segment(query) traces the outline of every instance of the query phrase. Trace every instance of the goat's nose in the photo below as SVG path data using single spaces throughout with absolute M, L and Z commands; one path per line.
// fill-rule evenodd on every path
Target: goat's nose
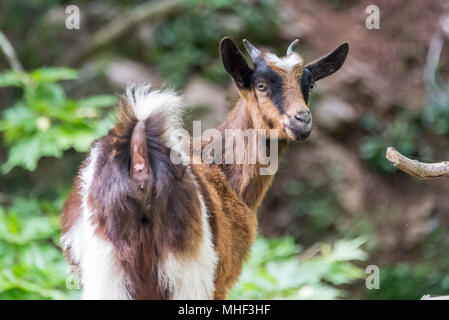
M 309 111 L 302 111 L 298 113 L 295 116 L 296 119 L 307 124 L 310 123 L 311 119 L 311 116 Z

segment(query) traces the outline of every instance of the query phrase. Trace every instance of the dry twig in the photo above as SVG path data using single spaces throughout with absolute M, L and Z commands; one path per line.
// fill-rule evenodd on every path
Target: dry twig
M 23 71 L 23 68 L 20 62 L 17 57 L 16 53 L 13 47 L 5 35 L 1 30 L 0 32 L 0 49 L 4 54 L 8 61 L 11 67 L 14 71 Z
M 387 147 L 386 157 L 393 165 L 395 167 L 411 175 L 421 179 L 428 179 L 449 176 L 449 162 L 445 161 L 436 163 L 424 163 L 417 160 L 413 160 L 402 155 L 396 149 L 392 147 Z

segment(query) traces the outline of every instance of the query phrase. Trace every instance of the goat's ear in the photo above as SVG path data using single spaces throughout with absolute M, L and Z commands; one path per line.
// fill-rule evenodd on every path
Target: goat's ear
M 232 39 L 226 37 L 221 40 L 220 45 L 220 51 L 223 65 L 228 74 L 232 77 L 238 88 L 243 89 L 250 87 L 250 79 L 252 71 L 241 52 L 238 49 Z
M 306 67 L 311 72 L 313 81 L 316 81 L 326 77 L 336 72 L 343 64 L 345 60 L 349 50 L 349 46 L 347 42 L 345 42 L 328 55 L 306 65 L 305 69 Z

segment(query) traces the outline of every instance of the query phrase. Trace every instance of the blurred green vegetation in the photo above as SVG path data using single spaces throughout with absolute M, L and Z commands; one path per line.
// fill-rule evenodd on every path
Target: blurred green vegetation
M 402 108 L 400 113 L 393 121 L 388 123 L 386 127 L 381 125 L 379 120 L 375 115 L 368 113 L 363 116 L 360 121 L 362 128 L 368 132 L 369 136 L 365 137 L 362 142 L 360 148 L 360 154 L 362 158 L 366 160 L 368 164 L 377 169 L 387 172 L 393 172 L 395 169 L 385 157 L 386 146 L 397 146 L 398 151 L 404 154 L 416 156 L 418 151 L 417 144 L 417 137 L 420 133 L 421 128 L 419 121 L 419 116 L 412 116 Z
M 242 275 L 229 297 L 233 299 L 331 299 L 342 298 L 346 296 L 346 292 L 338 286 L 348 284 L 365 276 L 364 270 L 352 263 L 355 260 L 366 260 L 367 254 L 359 247 L 366 241 L 361 238 L 350 240 L 342 240 L 335 242 L 333 246 L 329 244 L 322 244 L 314 249 L 310 254 L 301 259 L 301 253 L 305 254 L 291 237 L 276 239 L 269 239 L 257 238 L 248 261 L 244 266 Z
M 250 2 L 234 0 L 213 0 L 209 1 L 193 0 L 185 0 L 185 14 L 172 21 L 160 24 L 155 31 L 155 45 L 148 52 L 149 61 L 153 62 L 172 85 L 183 88 L 189 74 L 193 71 L 199 71 L 212 81 L 221 84 L 227 83 L 229 79 L 222 66 L 220 61 L 216 59 L 217 53 L 217 40 L 231 34 L 238 36 L 243 29 L 246 36 L 251 35 L 251 39 L 259 44 L 268 43 L 272 44 L 279 41 L 279 19 L 277 13 L 276 0 L 265 0 Z
M 59 244 L 59 213 L 62 206 L 62 201 L 52 202 L 17 197 L 9 208 L 0 208 L 0 299 L 67 299 L 75 294 L 66 290 L 66 280 L 69 276 L 67 263 L 62 256 Z
M 100 108 L 108 107 L 116 103 L 116 97 L 106 95 L 89 97 L 77 100 L 72 100 L 67 98 L 62 87 L 55 82 L 62 80 L 77 79 L 77 74 L 75 70 L 59 68 L 41 68 L 28 73 L 11 71 L 0 74 L 0 87 L 7 87 L 14 86 L 23 89 L 23 98 L 10 107 L 4 110 L 0 122 L 0 132 L 3 132 L 3 137 L 5 144 L 8 148 L 8 161 L 1 166 L 1 172 L 6 173 L 16 166 L 20 166 L 32 171 L 36 169 L 38 160 L 42 157 L 62 157 L 64 151 L 72 147 L 79 152 L 86 152 L 93 140 L 105 134 L 112 125 L 112 119 L 101 112 Z
M 113 123 L 113 119 L 103 109 L 116 103 L 116 96 L 98 95 L 76 100 L 68 99 L 59 81 L 77 78 L 77 72 L 71 69 L 59 68 L 41 68 L 28 73 L 7 71 L 0 74 L 0 87 L 19 87 L 23 96 L 10 107 L 3 110 L 0 120 L 0 130 L 3 134 L 4 143 L 8 148 L 8 160 L 1 167 L 2 173 L 7 173 L 18 165 L 33 172 L 37 168 L 39 159 L 46 157 L 62 157 L 65 150 L 72 148 L 79 152 L 86 152 L 93 140 L 106 133 Z M 9 206 L 0 207 L 0 299 L 61 299 L 79 296 L 74 291 L 67 291 L 66 282 L 72 276 L 68 270 L 68 266 L 62 255 L 59 240 L 59 218 L 65 194 L 64 189 L 55 199 L 50 200 L 11 195 Z

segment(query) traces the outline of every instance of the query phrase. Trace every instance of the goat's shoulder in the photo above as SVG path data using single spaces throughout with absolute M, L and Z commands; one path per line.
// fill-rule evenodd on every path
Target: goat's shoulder
M 206 198 L 208 204 L 217 209 L 224 210 L 229 209 L 228 205 L 232 204 L 232 207 L 236 208 L 242 214 L 248 214 L 252 211 L 248 207 L 234 190 L 230 184 L 226 176 L 218 165 L 208 165 L 204 163 L 191 164 L 192 172 L 199 183 L 200 191 Z

